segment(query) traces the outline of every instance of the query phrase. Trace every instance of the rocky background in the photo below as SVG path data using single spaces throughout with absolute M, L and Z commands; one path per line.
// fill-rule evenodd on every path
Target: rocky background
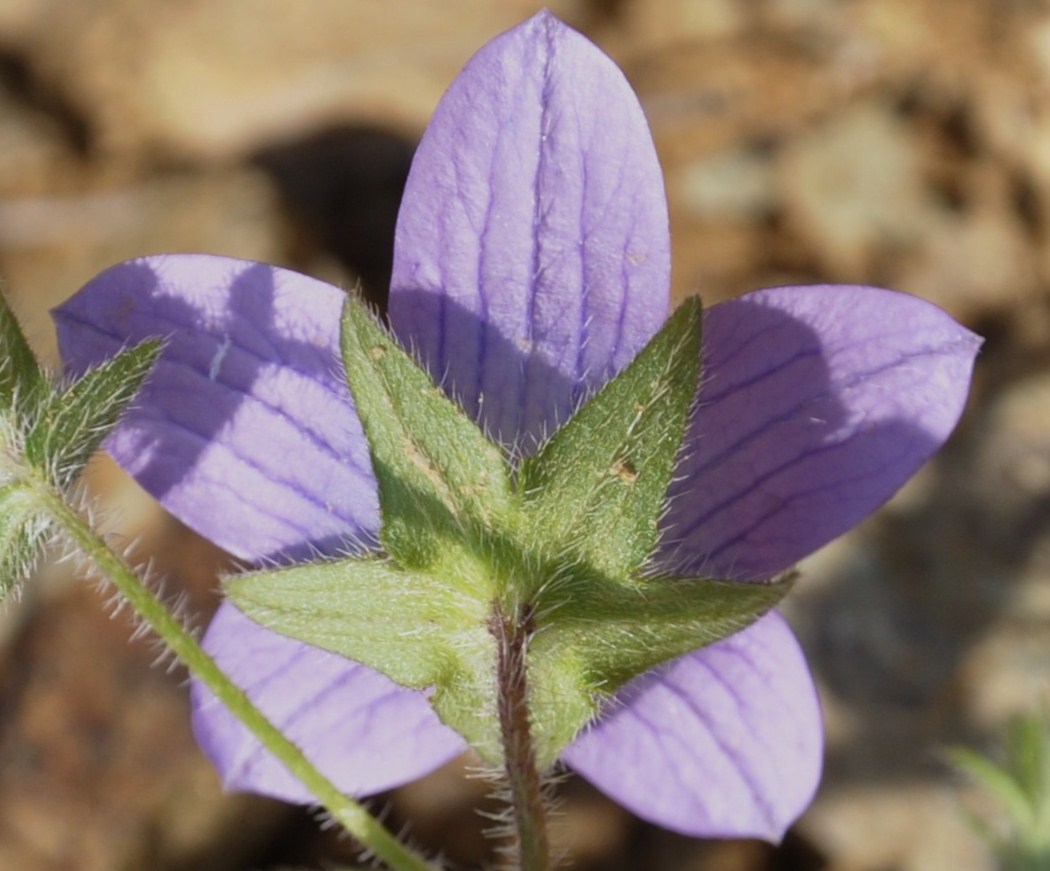
M 554 11 L 603 46 L 622 66 L 644 103 L 666 171 L 674 240 L 676 296 L 700 290 L 709 303 L 772 282 L 866 282 L 899 288 L 932 300 L 987 337 L 968 414 L 947 449 L 876 518 L 808 561 L 790 610 L 822 687 L 829 733 L 827 773 L 814 806 L 778 850 L 755 843 L 699 843 L 645 826 L 577 781 L 566 782 L 558 836 L 579 869 L 689 869 L 697 871 L 978 871 L 995 867 L 959 810 L 980 801 L 942 760 L 947 745 L 993 746 L 1007 717 L 1047 700 L 1050 654 L 1050 8 L 1049 0 L 548 0 Z M 0 277 L 38 350 L 54 365 L 54 340 L 46 312 L 106 266 L 127 257 L 164 251 L 206 251 L 270 261 L 381 294 L 388 278 L 393 222 L 413 146 L 445 85 L 474 50 L 539 7 L 523 0 L 0 0 Z M 148 642 L 128 643 L 130 625 L 66 565 L 53 565 L 0 615 L 0 868 L 24 871 L 198 871 L 325 867 L 353 856 L 352 844 L 322 832 L 308 814 L 260 799 L 225 796 L 188 735 L 184 674 L 151 664 L 158 653 Z M 123 535 L 137 539 L 205 620 L 224 556 L 177 525 L 101 458 L 90 472 L 90 484 L 123 518 Z M 474 809 L 486 790 L 455 767 L 377 801 L 395 828 L 408 821 L 418 842 L 444 849 L 463 868 L 493 861 Z

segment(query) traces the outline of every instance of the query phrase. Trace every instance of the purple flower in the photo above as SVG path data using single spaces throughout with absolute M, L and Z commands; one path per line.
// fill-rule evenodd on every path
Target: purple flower
M 527 451 L 595 388 L 626 364 L 663 322 L 668 310 L 669 243 L 661 174 L 641 109 L 619 70 L 589 42 L 544 12 L 485 46 L 455 81 L 439 106 L 416 155 L 399 218 L 390 302 L 390 324 L 464 407 L 505 443 Z M 105 271 L 55 313 L 63 356 L 77 371 L 148 335 L 168 335 L 169 345 L 139 404 L 105 445 L 112 455 L 176 516 L 244 561 L 285 561 L 376 541 L 379 509 L 368 449 L 337 363 L 341 290 L 277 267 L 213 256 L 146 257 Z M 767 289 L 713 307 L 705 314 L 702 387 L 656 556 L 681 571 L 749 581 L 770 578 L 857 523 L 889 498 L 946 439 L 962 409 L 979 340 L 927 302 L 874 288 L 817 286 Z M 810 800 L 819 778 L 822 738 L 818 701 L 799 646 L 781 618 L 771 613 L 738 635 L 680 658 L 638 679 L 564 751 L 563 762 L 640 816 L 692 835 L 779 837 Z M 371 669 L 263 630 L 226 603 L 209 627 L 205 645 L 266 712 L 348 793 L 369 794 L 418 778 L 461 752 L 463 739 L 437 720 L 424 694 L 399 687 Z M 194 687 L 194 724 L 198 738 L 230 787 L 309 802 L 302 788 L 206 691 Z

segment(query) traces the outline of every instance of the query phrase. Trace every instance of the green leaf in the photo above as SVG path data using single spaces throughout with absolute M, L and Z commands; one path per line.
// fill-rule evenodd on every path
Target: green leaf
M 25 429 L 35 417 L 51 392 L 51 386 L 46 374 L 36 359 L 12 310 L 0 293 L 0 601 L 6 598 L 33 570 L 44 550 L 50 535 L 49 516 L 25 478 L 27 471 L 23 458 L 25 447 Z
M 1035 715 L 1015 717 L 1010 724 L 1007 737 L 1007 754 L 1009 767 L 1033 810 L 1033 816 L 1040 811 L 1050 811 L 1050 725 Z M 1046 836 L 1050 842 L 1050 829 Z
M 17 482 L 0 487 L 0 602 L 4 599 L 33 571 L 49 540 L 50 525 L 48 516 L 31 489 Z
M 430 573 L 402 569 L 379 557 L 322 562 L 235 576 L 224 587 L 229 598 L 249 617 L 272 630 L 370 666 L 404 686 L 432 690 L 431 701 L 443 720 L 489 757 L 499 759 L 495 686 L 495 646 L 489 630 L 491 603 L 464 594 L 456 583 L 449 583 Z M 477 571 L 463 564 L 461 572 Z
M 1024 790 L 1011 771 L 988 758 L 968 748 L 959 747 L 948 750 L 948 757 L 955 767 L 969 776 L 1002 804 L 1011 819 L 1023 825 L 1027 825 L 1032 815 L 1032 810 Z
M 597 572 L 623 578 L 638 570 L 654 549 L 666 495 L 700 379 L 701 309 L 698 299 L 687 300 L 625 370 L 608 383 L 545 444 L 538 455 L 523 462 L 519 480 L 532 535 L 548 547 L 570 552 Z
M 27 414 L 49 390 L 49 382 L 32 351 L 14 314 L 4 297 L 0 293 L 0 411 L 10 410 L 20 414 Z
M 483 529 L 507 523 L 514 501 L 510 470 L 502 451 L 436 386 L 430 378 L 372 317 L 363 302 L 349 297 L 343 311 L 342 352 L 349 386 L 367 437 L 379 491 L 382 519 L 381 542 L 403 567 L 424 568 L 438 565 L 449 542 L 470 540 L 480 547 Z
M 126 349 L 88 372 L 63 391 L 50 397 L 25 439 L 25 457 L 32 465 L 43 472 L 61 488 L 71 483 L 131 403 L 154 364 L 162 346 L 160 340 L 147 340 L 136 346 Z
M 948 759 L 1002 806 L 1004 818 L 997 820 L 964 807 L 963 812 L 970 824 L 995 852 L 1002 867 L 1011 871 L 1033 871 L 1050 867 L 1050 736 L 1050 721 L 1045 707 L 1039 712 L 1016 717 L 1009 723 L 1002 749 L 1004 760 L 1000 763 L 966 748 L 954 748 L 948 751 Z

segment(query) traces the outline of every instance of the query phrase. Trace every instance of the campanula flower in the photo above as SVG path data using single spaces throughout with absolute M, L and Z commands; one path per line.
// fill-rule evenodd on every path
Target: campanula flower
M 669 306 L 669 235 L 661 174 L 641 108 L 620 71 L 588 41 L 544 12 L 484 46 L 449 88 L 423 138 L 410 173 L 397 226 L 389 316 L 394 333 L 415 352 L 446 392 L 508 448 L 526 454 L 636 354 L 666 318 Z M 380 515 L 369 450 L 337 362 L 342 290 L 282 268 L 212 256 L 171 255 L 134 260 L 104 272 L 55 312 L 63 358 L 77 371 L 146 336 L 167 336 L 167 347 L 140 401 L 104 446 L 137 481 L 187 524 L 246 563 L 279 563 L 376 545 Z M 683 572 L 748 582 L 767 581 L 854 525 L 886 501 L 944 442 L 961 413 L 979 340 L 934 306 L 906 295 L 857 285 L 765 289 L 712 307 L 704 314 L 701 386 L 652 562 Z M 562 762 L 643 818 L 691 835 L 779 837 L 810 800 L 819 778 L 823 737 L 817 694 L 798 645 L 782 618 L 771 612 L 744 631 L 659 667 L 632 682 L 562 753 Z M 227 603 L 221 606 L 206 634 L 206 647 L 248 693 L 342 789 L 357 795 L 378 792 L 419 777 L 463 751 L 465 742 L 435 716 L 425 694 L 401 687 L 372 669 L 264 630 Z M 194 728 L 229 787 L 308 802 L 302 787 L 206 692 L 194 688 Z

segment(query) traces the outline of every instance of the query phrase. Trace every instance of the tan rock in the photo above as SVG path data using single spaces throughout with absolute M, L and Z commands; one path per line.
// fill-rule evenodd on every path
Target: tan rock
M 536 4 L 519 0 L 495 4 L 479 0 L 442 4 L 421 0 L 401 0 L 395 5 L 379 0 L 313 0 L 309 3 L 288 3 L 281 0 L 218 0 L 178 3 L 161 0 L 58 0 L 37 6 L 38 13 L 23 43 L 34 71 L 88 119 L 102 150 L 128 155 L 152 148 L 171 155 L 202 157 L 228 156 L 244 152 L 262 141 L 349 120 L 419 132 L 452 76 L 484 42 L 537 11 Z M 571 18 L 576 2 L 550 2 L 551 10 Z
M 921 246 L 924 237 L 944 219 L 936 204 L 929 199 L 916 146 L 906 128 L 892 115 L 890 107 L 880 100 L 863 101 L 792 141 L 781 156 L 778 178 L 783 190 L 783 202 L 788 220 L 820 255 L 830 275 L 853 281 L 872 269 L 879 248 Z
M 6 294 L 21 317 L 30 341 L 52 365 L 57 359 L 48 309 L 64 300 L 98 272 L 122 260 L 151 253 L 176 252 L 207 252 L 267 261 L 281 260 L 281 224 L 272 187 L 260 171 L 218 171 L 199 175 L 173 175 L 123 184 L 103 183 L 77 194 L 40 195 L 0 200 L 0 273 L 4 278 Z

